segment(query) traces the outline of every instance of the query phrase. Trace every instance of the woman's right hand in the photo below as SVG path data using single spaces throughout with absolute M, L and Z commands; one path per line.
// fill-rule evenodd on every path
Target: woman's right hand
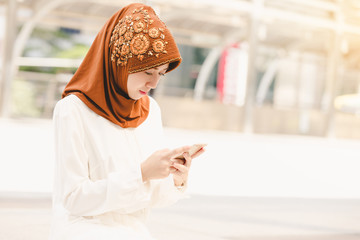
M 188 152 L 190 148 L 190 146 L 185 146 L 171 150 L 167 149 L 160 150 L 155 152 L 141 164 L 141 169 L 143 182 L 145 182 L 154 179 L 160 179 L 168 177 L 170 173 L 170 168 L 172 165 L 172 159 L 184 153 L 184 152 Z

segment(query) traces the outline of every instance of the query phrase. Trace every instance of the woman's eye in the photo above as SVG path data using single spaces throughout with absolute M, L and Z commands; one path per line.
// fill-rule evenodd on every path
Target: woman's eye
M 165 76 L 165 73 L 159 73 L 160 76 Z
M 152 73 L 150 72 L 145 72 L 146 75 L 152 75 Z

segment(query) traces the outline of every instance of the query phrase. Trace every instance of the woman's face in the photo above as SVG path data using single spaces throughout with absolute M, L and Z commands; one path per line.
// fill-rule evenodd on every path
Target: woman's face
M 134 100 L 137 100 L 146 95 L 147 95 L 150 90 L 156 88 L 159 81 L 162 76 L 164 76 L 169 66 L 169 64 L 165 64 L 158 67 L 150 69 L 144 71 L 131 74 L 129 74 L 127 84 L 127 88 L 129 97 Z

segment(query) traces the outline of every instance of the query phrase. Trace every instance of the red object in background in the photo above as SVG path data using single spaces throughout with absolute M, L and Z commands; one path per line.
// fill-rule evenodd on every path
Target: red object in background
M 247 74 L 247 45 L 243 43 L 234 43 L 225 48 L 223 52 L 220 57 L 218 69 L 217 88 L 217 92 L 219 99 L 222 103 L 229 104 L 233 104 L 241 106 L 243 103 Z
M 223 102 L 224 94 L 224 89 L 225 71 L 226 59 L 228 54 L 227 47 L 223 52 L 220 58 L 219 63 L 218 69 L 217 84 L 217 91 L 220 101 Z

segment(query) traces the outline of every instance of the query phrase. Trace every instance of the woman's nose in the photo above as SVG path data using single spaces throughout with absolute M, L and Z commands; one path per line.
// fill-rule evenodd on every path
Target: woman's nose
M 155 89 L 157 86 L 160 79 L 160 76 L 156 76 L 156 75 L 152 78 L 151 79 L 151 80 L 147 82 L 147 86 L 153 89 Z

